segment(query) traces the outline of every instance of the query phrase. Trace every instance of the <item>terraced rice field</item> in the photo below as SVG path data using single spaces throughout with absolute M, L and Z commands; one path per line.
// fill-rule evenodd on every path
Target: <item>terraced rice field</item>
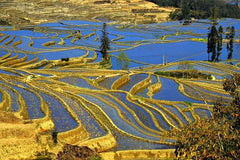
M 174 137 L 167 136 L 169 129 L 174 128 L 180 129 L 190 123 L 198 123 L 199 118 L 210 118 L 213 104 L 217 99 L 221 98 L 227 101 L 232 99 L 222 88 L 223 79 L 240 71 L 238 65 L 240 56 L 238 43 L 234 45 L 233 61 L 235 65 L 226 64 L 227 52 L 223 49 L 222 62 L 216 63 L 207 62 L 206 44 L 200 40 L 205 39 L 209 25 L 205 23 L 195 23 L 185 27 L 180 22 L 170 22 L 161 24 L 122 26 L 108 24 L 107 30 L 110 42 L 111 65 L 103 69 L 101 65 L 101 56 L 97 51 L 100 45 L 102 23 L 79 21 L 64 21 L 57 23 L 45 24 L 23 28 L 16 30 L 11 27 L 0 27 L 0 110 L 12 112 L 21 119 L 32 119 L 37 122 L 52 121 L 54 125 L 49 129 L 54 129 L 63 135 L 59 137 L 64 143 L 81 144 L 83 140 L 78 138 L 80 130 L 85 130 L 89 133 L 88 140 L 104 137 L 115 137 L 118 146 L 109 144 L 108 149 L 113 147 L 116 151 L 134 149 L 158 149 L 171 147 Z M 178 70 L 184 62 L 203 73 L 211 74 L 214 79 L 180 79 L 160 76 L 153 73 L 157 71 L 167 71 Z M 124 51 L 130 60 L 128 70 L 122 70 L 117 61 L 118 54 Z M 237 39 L 240 37 L 240 20 L 226 19 L 219 22 L 226 28 L 230 21 L 235 26 Z M 75 30 L 81 30 L 81 37 L 76 37 Z M 169 61 L 163 66 L 163 56 Z M 98 139 L 100 147 L 104 140 Z M 65 57 L 70 59 L 64 62 Z

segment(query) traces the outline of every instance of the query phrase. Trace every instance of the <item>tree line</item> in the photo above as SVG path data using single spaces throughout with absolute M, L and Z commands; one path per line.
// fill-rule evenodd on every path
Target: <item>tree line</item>
M 186 15 L 182 12 L 184 10 L 181 10 L 184 8 L 188 10 L 188 7 L 191 11 L 189 15 L 189 16 L 198 19 L 214 18 L 213 19 L 225 17 L 234 18 L 240 18 L 240 9 L 238 5 L 239 0 L 235 0 L 235 2 L 233 3 L 228 3 L 224 0 L 146 0 L 157 4 L 160 6 L 164 6 L 165 7 L 170 6 L 179 8 L 183 8 L 181 9 L 177 9 L 176 11 L 171 13 L 170 16 L 171 19 L 179 20 L 184 19 Z
M 223 35 L 223 31 L 224 33 L 222 26 L 219 26 L 218 30 L 216 27 L 216 25 L 214 25 L 208 30 L 210 31 L 208 34 L 207 50 L 208 56 L 208 61 L 212 61 L 215 62 L 220 61 L 221 51 L 222 53 Z M 230 60 L 232 59 L 233 47 L 235 33 L 235 29 L 233 25 L 232 27 L 227 27 L 225 32 L 227 45 L 227 49 L 228 55 L 227 59 Z M 210 60 L 210 56 L 210 55 L 212 52 L 211 58 Z

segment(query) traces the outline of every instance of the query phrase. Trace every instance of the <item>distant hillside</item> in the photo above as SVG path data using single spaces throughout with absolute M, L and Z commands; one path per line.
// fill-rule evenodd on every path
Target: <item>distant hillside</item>
M 166 21 L 171 11 L 176 10 L 173 8 L 166 8 L 160 7 L 154 3 L 143 0 L 53 0 L 12 0 L 0 0 L 0 23 L 8 25 L 9 24 L 17 25 L 22 24 L 32 24 L 48 22 L 52 22 L 62 20 L 88 20 L 92 21 L 101 20 L 108 20 L 115 21 L 119 23 L 134 23 L 138 24 L 147 23 L 152 23 Z

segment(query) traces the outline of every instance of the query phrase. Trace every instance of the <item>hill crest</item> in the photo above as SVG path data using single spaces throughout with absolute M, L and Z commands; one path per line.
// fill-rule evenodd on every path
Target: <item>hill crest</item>
M 76 0 L 27 0 L 29 1 L 21 0 L 10 1 L 4 0 L 0 0 L 0 8 L 1 12 L 0 17 L 0 23 L 13 25 L 20 24 L 37 24 L 49 22 L 53 22 L 61 20 L 77 20 L 100 21 L 115 21 L 118 23 L 130 23 L 135 24 L 154 23 L 163 22 L 167 20 L 170 13 L 175 8 L 164 8 L 160 7 L 154 3 L 143 0 L 84 0 L 80 1 Z

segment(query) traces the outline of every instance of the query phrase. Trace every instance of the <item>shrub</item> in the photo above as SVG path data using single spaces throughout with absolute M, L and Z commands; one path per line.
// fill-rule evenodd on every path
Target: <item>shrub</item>
M 86 160 L 84 159 L 95 160 L 99 160 L 103 159 L 97 154 L 99 153 L 97 153 L 89 148 L 90 147 L 84 146 L 79 146 L 75 145 L 65 144 L 63 148 L 63 151 L 61 151 L 57 154 L 57 158 L 63 160 L 82 159 Z
M 240 81 L 240 75 L 235 75 L 231 80 L 229 79 L 225 81 L 224 86 L 225 91 L 229 91 L 234 98 L 233 101 L 226 105 L 223 101 L 218 101 L 213 108 L 213 114 L 211 119 L 205 119 L 201 120 L 197 123 L 194 123 L 184 127 L 181 131 L 175 130 L 170 131 L 170 135 L 171 134 L 177 137 L 175 155 L 180 158 L 205 159 L 240 159 L 240 116 L 240 108 L 239 110 L 240 102 L 240 95 L 239 91 Z
M 167 76 L 170 76 L 170 73 L 168 72 L 157 71 L 156 73 L 155 71 L 155 74 Z
M 193 69 L 189 70 L 179 71 L 170 71 L 172 72 L 165 71 L 167 72 L 163 71 L 158 71 L 154 73 L 159 75 L 173 77 L 180 78 L 185 78 L 189 79 L 194 78 L 198 79 L 196 78 L 207 79 L 212 79 L 212 78 L 211 74 L 206 74 L 199 72 L 197 71 L 199 70 Z
M 192 108 L 192 103 L 188 101 L 183 102 L 191 106 Z

